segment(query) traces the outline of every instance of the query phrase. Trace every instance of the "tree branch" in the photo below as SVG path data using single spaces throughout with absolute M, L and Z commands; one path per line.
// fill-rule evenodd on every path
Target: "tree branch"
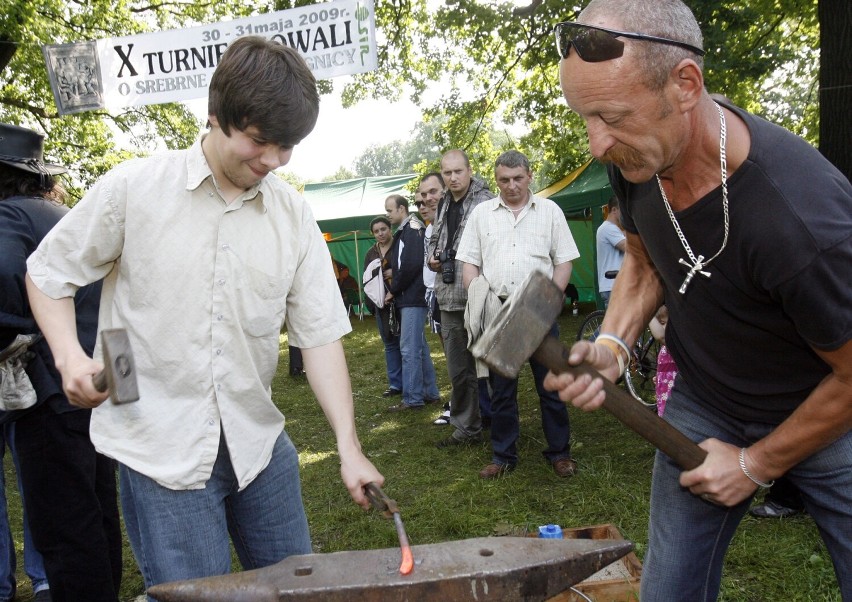
M 543 0 L 533 0 L 529 5 L 522 7 L 515 7 L 513 10 L 513 15 L 517 17 L 526 17 L 530 16 L 535 13 L 538 8 L 543 2 Z
M 39 119 L 55 119 L 59 117 L 58 112 L 52 113 L 48 113 L 44 108 L 29 104 L 18 99 L 6 96 L 0 97 L 0 104 L 3 104 L 15 107 L 29 112 Z

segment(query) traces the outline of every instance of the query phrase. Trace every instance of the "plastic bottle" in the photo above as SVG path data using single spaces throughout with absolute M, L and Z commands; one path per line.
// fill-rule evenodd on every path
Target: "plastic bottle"
M 539 526 L 539 538 L 562 539 L 563 535 L 560 525 L 551 524 Z

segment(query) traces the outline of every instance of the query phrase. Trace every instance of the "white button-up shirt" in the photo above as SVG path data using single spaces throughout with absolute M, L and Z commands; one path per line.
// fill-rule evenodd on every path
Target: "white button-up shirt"
M 28 262 L 30 278 L 51 298 L 71 297 L 82 285 L 105 277 L 98 328 L 127 328 L 136 363 L 140 401 L 127 404 L 104 403 L 92 413 L 91 439 L 100 452 L 172 489 L 201 489 L 212 473 L 222 428 L 240 488 L 247 486 L 267 465 L 285 420 L 271 400 L 271 383 L 277 367 L 281 326 L 286 322 L 291 345 L 309 348 L 333 342 L 351 330 L 334 275 L 327 246 L 305 200 L 290 186 L 272 174 L 228 205 L 219 193 L 198 141 L 190 149 L 127 162 L 107 173 L 44 240 Z
M 552 278 L 554 266 L 578 258 L 579 253 L 563 212 L 553 201 L 530 194 L 530 200 L 516 218 L 500 196 L 484 201 L 475 207 L 468 219 L 457 253 L 457 259 L 476 266 L 489 283 L 491 290 L 501 298 L 507 298 L 532 270 L 538 270 Z

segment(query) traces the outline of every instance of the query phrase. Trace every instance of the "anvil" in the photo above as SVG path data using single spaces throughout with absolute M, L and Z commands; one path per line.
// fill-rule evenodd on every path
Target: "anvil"
M 282 601 L 319 602 L 399 602 L 410 601 L 497 602 L 546 601 L 632 551 L 633 543 L 623 540 L 546 539 L 522 537 L 486 537 L 413 546 L 416 565 L 409 575 L 399 573 L 399 548 L 292 556 L 270 567 L 233 574 L 156 585 L 148 589 L 148 595 L 162 602 L 275 602 Z

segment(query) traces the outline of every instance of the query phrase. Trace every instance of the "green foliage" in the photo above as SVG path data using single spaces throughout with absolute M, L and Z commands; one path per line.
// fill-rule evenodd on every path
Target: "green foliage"
M 398 85 L 402 73 L 420 101 L 419 93 L 428 87 L 428 81 L 438 79 L 443 95 L 431 105 L 422 107 L 427 120 L 445 119 L 435 139 L 441 150 L 458 147 L 468 150 L 478 172 L 490 171 L 478 162 L 506 149 L 483 139 L 491 124 L 519 124 L 528 130 L 520 139 L 505 142 L 535 157 L 539 181 L 551 182 L 589 158 L 583 124 L 564 105 L 558 81 L 558 58 L 554 47 L 552 27 L 556 22 L 575 18 L 579 8 L 554 0 L 545 0 L 523 15 L 513 14 L 510 3 L 488 3 L 471 0 L 446 0 L 428 18 L 379 20 L 388 41 L 382 45 L 379 71 L 357 77 L 344 92 L 344 98 L 382 97 L 388 90 L 384 84 Z M 725 94 L 737 103 L 784 125 L 816 144 L 818 113 L 816 94 L 818 37 L 817 0 L 758 0 L 745 4 L 731 0 L 686 0 L 697 16 L 705 35 L 707 88 Z M 403 53 L 394 53 L 393 40 L 417 40 L 418 56 L 412 56 L 410 43 Z M 388 17 L 393 13 L 388 7 L 381 15 Z
M 552 24 L 576 16 L 579 6 L 548 0 L 518 14 L 511 3 L 478 0 L 392 0 L 376 2 L 379 70 L 357 76 L 341 91 L 345 107 L 364 98 L 395 98 L 405 89 L 423 110 L 423 130 L 414 135 L 429 133 L 413 157 L 405 140 L 399 149 L 378 149 L 355 168 L 359 174 L 404 171 L 453 147 L 467 150 L 478 173 L 489 174 L 494 155 L 512 146 L 530 155 L 537 167 L 537 182 L 550 183 L 588 159 L 585 131 L 579 119 L 567 109 L 561 96 Z M 113 114 L 99 111 L 59 117 L 55 109 L 39 45 L 96 39 L 185 26 L 309 4 L 309 0 L 288 0 L 152 3 L 141 0 L 90 0 L 81 3 L 58 0 L 0 0 L 0 39 L 13 39 L 20 44 L 0 83 L 0 119 L 46 131 L 49 154 L 72 167 L 78 191 L 124 157 L 188 144 L 203 126 L 181 105 L 148 106 Z M 817 142 L 819 113 L 816 95 L 819 39 L 817 0 L 754 0 L 748 4 L 732 0 L 688 0 L 705 33 L 707 87 Z M 505 124 L 524 131 L 522 136 L 493 137 Z M 331 90 L 334 82 L 319 82 L 323 93 Z
M 0 120 L 29 127 L 46 133 L 46 155 L 70 167 L 71 177 L 68 183 L 73 199 L 77 199 L 88 186 L 118 162 L 162 148 L 186 147 L 197 137 L 201 125 L 184 105 L 177 104 L 145 106 L 115 113 L 98 110 L 60 117 L 55 106 L 40 45 L 74 42 L 135 34 L 220 19 L 226 16 L 245 16 L 250 10 L 240 2 L 154 4 L 137 0 L 92 0 L 85 2 L 66 2 L 62 0 L 0 0 L 0 36 L 18 42 L 17 52 L 2 73 L 0 85 Z
M 345 180 L 352 179 L 358 177 L 358 175 L 345 167 L 341 166 L 335 173 L 330 175 L 323 179 L 323 181 L 330 181 Z

